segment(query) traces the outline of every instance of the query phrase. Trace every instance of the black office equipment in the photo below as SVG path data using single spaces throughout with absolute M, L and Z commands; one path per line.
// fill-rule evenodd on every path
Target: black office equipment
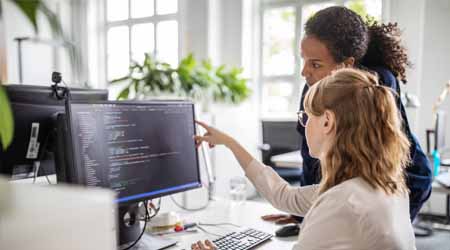
M 90 102 L 69 100 L 66 107 L 67 111 L 65 116 L 59 116 L 58 135 L 58 158 L 64 168 L 58 171 L 58 182 L 67 182 L 87 186 L 105 187 L 115 190 L 118 196 L 119 215 L 120 246 L 137 240 L 141 232 L 138 216 L 138 203 L 150 199 L 201 187 L 198 157 L 193 136 L 195 132 L 193 103 L 180 101 L 154 102 Z
M 447 115 L 445 111 L 440 110 L 435 113 L 435 120 L 434 129 L 426 129 L 426 140 L 427 154 L 432 155 L 431 145 L 432 146 L 431 142 L 431 138 L 433 138 L 433 150 L 438 152 L 440 155 L 440 165 L 446 167 L 450 167 L 449 149 L 446 144 L 446 131 L 447 127 L 446 118 Z
M 275 155 L 286 153 L 293 151 L 300 150 L 301 140 L 301 135 L 296 131 L 297 121 L 262 120 L 262 140 L 263 144 L 260 148 L 262 155 L 262 160 L 264 164 L 272 167 L 282 178 L 291 183 L 300 182 L 302 171 L 301 167 L 297 168 L 286 168 L 278 167 L 271 161 L 271 157 Z
M 52 87 L 27 85 L 5 85 L 6 91 L 10 100 L 15 123 L 13 141 L 9 148 L 5 151 L 0 150 L 0 174 L 9 176 L 13 179 L 29 178 L 38 175 L 46 175 L 55 173 L 53 148 L 54 142 L 55 119 L 57 114 L 65 112 L 65 101 L 57 98 Z M 73 100 L 107 100 L 108 94 L 107 90 L 73 88 L 71 91 Z
M 226 235 L 217 239 L 213 240 L 213 243 L 217 246 L 219 250 L 246 250 L 251 249 L 269 240 L 273 236 L 270 234 L 254 229 L 248 229 L 238 232 L 233 232 Z
M 434 150 L 443 151 L 447 150 L 446 145 L 446 134 L 445 132 L 447 128 L 446 125 L 446 112 L 442 111 L 437 111 L 435 114 L 435 121 L 434 128 L 432 129 L 427 129 L 426 132 L 426 136 L 427 142 L 426 140 L 427 152 L 429 154 L 431 154 L 431 138 L 433 138 L 433 148 Z
M 300 228 L 298 224 L 292 224 L 294 225 L 290 225 L 284 226 L 279 229 L 275 232 L 275 235 L 278 237 L 283 237 L 298 236 L 299 232 L 300 232 Z

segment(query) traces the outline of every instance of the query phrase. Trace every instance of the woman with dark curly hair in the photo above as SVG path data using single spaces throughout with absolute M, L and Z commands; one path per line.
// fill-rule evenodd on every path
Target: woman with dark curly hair
M 409 152 L 411 161 L 406 169 L 407 185 L 409 189 L 410 217 L 412 222 L 415 218 L 424 202 L 428 199 L 431 192 L 432 172 L 427 158 L 414 135 L 410 131 L 405 109 L 400 100 L 400 91 L 399 80 L 406 84 L 406 67 L 410 66 L 406 50 L 401 43 L 401 33 L 396 23 L 381 24 L 374 21 L 364 22 L 360 16 L 348 8 L 335 6 L 320 10 L 305 23 L 305 35 L 301 42 L 301 53 L 304 63 L 301 74 L 306 80 L 306 84 L 303 90 L 300 106 L 300 111 L 304 111 L 303 100 L 309 88 L 328 75 L 334 70 L 345 67 L 353 67 L 365 70 L 378 75 L 381 84 L 390 88 L 397 94 L 396 103 L 401 115 L 404 131 L 410 142 L 410 148 Z M 320 182 L 320 164 L 318 160 L 311 157 L 305 135 L 305 128 L 299 125 L 297 129 L 304 138 L 301 147 L 301 152 L 303 159 L 304 180 L 302 180 L 302 185 L 312 185 Z M 293 222 L 300 219 L 287 215 L 269 215 L 262 218 L 269 220 L 275 220 L 281 224 Z M 380 145 L 373 145 L 374 148 Z

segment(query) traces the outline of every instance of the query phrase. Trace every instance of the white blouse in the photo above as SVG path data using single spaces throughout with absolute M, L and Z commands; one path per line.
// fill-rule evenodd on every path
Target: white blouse
M 409 213 L 409 201 L 408 196 L 388 195 L 381 191 L 373 189 L 370 185 L 361 178 L 354 178 L 346 181 L 318 195 L 318 185 L 314 185 L 302 187 L 292 187 L 285 181 L 271 168 L 257 161 L 253 160 L 245 169 L 246 174 L 259 192 L 276 208 L 288 213 L 305 217 L 301 227 L 298 242 L 294 245 L 293 250 L 332 249 L 352 249 L 363 250 L 368 249 L 399 250 L 416 249 L 415 240 Z

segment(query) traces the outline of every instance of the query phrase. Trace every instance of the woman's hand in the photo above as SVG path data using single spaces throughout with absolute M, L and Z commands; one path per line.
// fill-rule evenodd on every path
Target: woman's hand
M 194 250 L 216 250 L 217 248 L 213 243 L 206 239 L 204 244 L 200 241 L 191 245 L 191 249 Z
M 281 225 L 293 223 L 298 223 L 298 222 L 292 215 L 286 214 L 271 214 L 269 215 L 265 215 L 261 217 L 263 220 L 267 221 L 271 221 L 277 224 Z
M 206 133 L 202 136 L 194 136 L 196 145 L 198 148 L 202 142 L 207 142 L 211 148 L 217 145 L 224 145 L 231 150 L 234 155 L 239 162 L 240 166 L 244 169 L 249 165 L 254 158 L 250 155 L 248 151 L 243 148 L 238 142 L 228 135 L 202 122 L 196 121 L 197 125 L 198 124 L 206 130 Z
M 206 130 L 206 133 L 202 136 L 194 136 L 197 147 L 203 142 L 207 142 L 208 143 L 210 147 L 214 147 L 216 145 L 224 145 L 226 146 L 235 139 L 226 134 L 202 122 L 198 121 L 195 122 L 198 124 Z

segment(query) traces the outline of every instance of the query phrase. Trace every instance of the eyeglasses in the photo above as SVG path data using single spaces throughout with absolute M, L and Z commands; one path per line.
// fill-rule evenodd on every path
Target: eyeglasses
M 298 118 L 299 123 L 304 127 L 306 127 L 306 124 L 308 120 L 308 116 L 306 112 L 302 110 L 297 112 Z

